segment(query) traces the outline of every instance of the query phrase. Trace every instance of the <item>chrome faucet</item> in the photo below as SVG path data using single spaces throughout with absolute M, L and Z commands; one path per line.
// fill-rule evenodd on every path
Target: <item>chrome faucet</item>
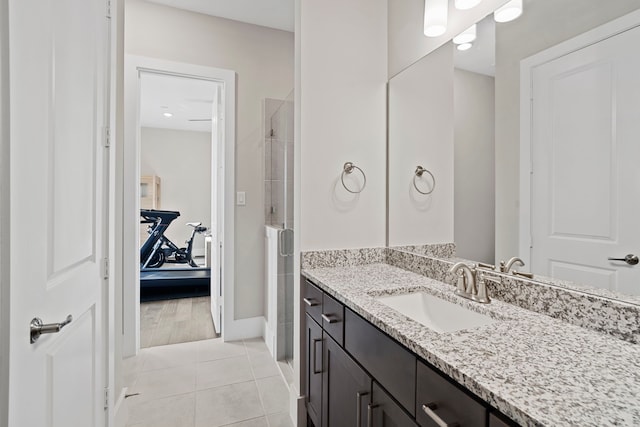
M 503 261 L 500 262 L 500 272 L 507 273 L 509 273 L 511 269 L 513 266 L 513 264 L 518 263 L 519 266 L 523 267 L 526 264 L 518 257 L 511 257 L 506 263 Z
M 457 274 L 457 282 L 455 294 L 468 299 L 481 303 L 488 303 L 492 300 L 490 300 L 486 286 L 484 275 L 479 272 L 478 268 L 474 265 L 470 267 L 465 262 L 458 262 L 449 269 L 449 274 Z

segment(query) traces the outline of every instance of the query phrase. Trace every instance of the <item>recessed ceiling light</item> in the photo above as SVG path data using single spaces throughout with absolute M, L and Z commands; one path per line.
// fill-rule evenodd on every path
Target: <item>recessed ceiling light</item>
M 474 7 L 479 4 L 482 0 L 455 0 L 454 4 L 455 4 L 456 9 L 463 10 L 470 9 Z
M 168 112 L 166 112 L 162 114 L 164 115 L 162 116 L 169 118 L 173 116 L 173 114 Z
M 445 33 L 447 29 L 448 11 L 448 0 L 425 0 L 424 19 L 424 34 L 428 37 L 437 37 Z
M 468 50 L 472 47 L 472 43 L 465 43 L 458 45 L 457 48 L 460 51 L 464 51 Z

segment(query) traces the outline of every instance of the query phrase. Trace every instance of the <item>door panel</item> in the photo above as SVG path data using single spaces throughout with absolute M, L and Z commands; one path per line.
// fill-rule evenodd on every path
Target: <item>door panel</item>
M 106 373 L 102 295 L 107 283 L 104 277 L 103 264 L 106 257 L 107 207 L 104 201 L 107 184 L 106 151 L 104 138 L 108 112 L 108 23 L 105 0 L 44 0 L 36 5 L 31 1 L 9 0 L 10 94 L 10 242 L 10 333 L 9 426 L 103 426 L 105 417 L 103 395 Z M 70 314 L 74 320 L 57 333 L 42 335 L 34 344 L 30 343 L 29 326 L 32 319 L 38 316 L 45 324 L 62 322 Z
M 640 267 L 609 261 L 608 257 L 619 258 L 640 252 L 640 227 L 636 224 L 640 214 L 640 169 L 637 164 L 640 153 L 637 137 L 640 133 L 640 91 L 636 76 L 640 75 L 640 55 L 636 49 L 628 49 L 640 41 L 640 28 L 635 28 L 548 62 L 535 68 L 532 75 L 532 181 L 531 194 L 532 272 L 596 286 L 630 294 L 640 294 Z

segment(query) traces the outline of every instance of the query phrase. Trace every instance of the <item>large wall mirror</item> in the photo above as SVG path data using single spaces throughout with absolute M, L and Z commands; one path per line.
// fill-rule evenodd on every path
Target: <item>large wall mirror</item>
M 388 198 L 388 243 L 390 247 L 456 242 L 456 257 L 493 264 L 517 256 L 527 261 L 523 271 L 532 271 L 541 282 L 551 277 L 583 286 L 585 290 L 640 302 L 640 264 L 634 256 L 640 256 L 640 66 L 640 2 L 636 0 L 524 0 L 524 14 L 509 23 L 495 23 L 492 13 L 477 23 L 476 38 L 469 49 L 460 51 L 452 40 L 389 79 Z

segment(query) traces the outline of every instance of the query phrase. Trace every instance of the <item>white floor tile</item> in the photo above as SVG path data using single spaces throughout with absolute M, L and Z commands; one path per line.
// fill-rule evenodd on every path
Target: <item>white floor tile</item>
M 129 393 L 140 393 L 138 398 L 142 400 L 148 400 L 161 398 L 193 392 L 196 390 L 196 368 L 193 364 L 191 365 L 164 369 L 145 372 L 140 373 L 135 385 L 130 389 Z
M 144 355 L 145 359 L 142 369 L 143 372 L 151 371 L 192 364 L 196 362 L 197 358 L 198 342 L 187 342 L 189 343 L 174 344 L 143 349 L 140 353 Z
M 267 416 L 269 424 L 269 427 L 294 427 L 293 423 L 288 412 L 282 412 L 284 413 L 272 414 Z
M 128 425 L 156 427 L 193 427 L 195 424 L 195 392 L 192 393 L 147 401 L 143 401 L 134 396 L 127 399 L 127 403 L 129 411 L 129 416 Z
M 280 376 L 276 376 L 257 380 L 256 382 L 264 409 L 266 414 L 273 414 L 287 411 L 289 407 L 289 391 L 284 382 Z
M 242 356 L 197 363 L 196 386 L 197 390 L 201 390 L 231 384 L 250 381 L 254 379 L 249 361 L 246 355 Z
M 259 417 L 264 416 L 264 412 L 260 400 L 257 387 L 254 381 L 249 382 L 229 385 L 200 391 L 196 393 L 196 427 L 216 427 L 248 420 Z
M 221 338 L 199 341 L 198 343 L 197 360 L 201 362 L 206 361 L 215 360 L 244 355 L 246 355 L 246 349 L 242 341 L 230 342 L 223 342 Z

